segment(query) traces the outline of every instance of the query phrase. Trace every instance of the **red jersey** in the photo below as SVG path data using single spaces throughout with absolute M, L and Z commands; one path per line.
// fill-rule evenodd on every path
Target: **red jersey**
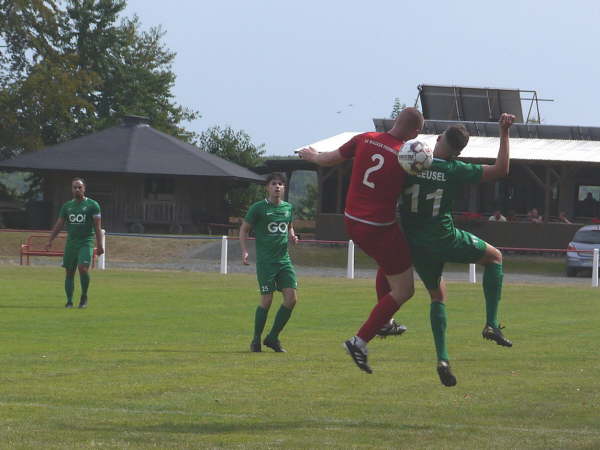
M 347 159 L 354 158 L 350 183 L 346 199 L 345 217 L 375 226 L 388 225 L 396 221 L 396 205 L 398 198 L 402 191 L 406 176 L 397 159 L 397 155 L 404 142 L 387 133 L 373 132 L 358 134 L 339 148 L 342 157 Z

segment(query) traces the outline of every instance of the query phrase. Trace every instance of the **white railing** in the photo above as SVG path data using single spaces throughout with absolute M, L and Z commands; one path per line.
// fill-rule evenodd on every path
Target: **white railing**
M 351 279 L 355 279 L 355 243 L 350 239 L 347 243 L 347 255 L 346 278 Z M 228 274 L 228 236 L 221 236 L 221 243 L 220 266 L 220 274 Z M 599 287 L 599 267 L 600 253 L 599 249 L 593 249 L 593 261 L 591 286 L 595 288 Z M 106 233 L 102 229 L 102 242 L 105 253 L 98 258 L 98 268 L 105 271 L 107 264 Z M 468 264 L 468 279 L 469 283 L 477 283 L 476 272 L 476 264 Z M 554 252 L 563 250 L 552 249 Z M 143 235 L 135 235 L 138 237 L 143 237 Z M 319 241 L 310 241 L 314 243 Z

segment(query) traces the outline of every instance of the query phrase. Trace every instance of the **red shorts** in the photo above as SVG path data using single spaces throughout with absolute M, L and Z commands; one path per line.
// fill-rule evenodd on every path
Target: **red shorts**
M 359 248 L 376 261 L 383 270 L 386 275 L 393 275 L 401 273 L 410 268 L 412 264 L 409 247 L 407 240 L 397 223 L 384 226 L 375 226 L 359 222 L 345 217 L 346 229 L 349 236 Z

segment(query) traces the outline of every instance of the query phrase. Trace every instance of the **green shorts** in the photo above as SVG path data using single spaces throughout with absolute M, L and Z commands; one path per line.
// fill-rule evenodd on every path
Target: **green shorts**
M 75 270 L 78 265 L 91 266 L 93 255 L 93 244 L 85 243 L 83 244 L 67 243 L 64 250 L 63 261 L 63 267 L 68 270 Z
M 297 282 L 295 270 L 291 262 L 285 262 L 281 263 L 257 263 L 257 277 L 259 288 L 261 295 L 269 294 L 277 290 L 281 291 L 282 289 L 289 288 L 297 289 Z
M 453 238 L 437 242 L 433 245 L 425 247 L 416 245 L 411 246 L 411 250 L 414 267 L 427 289 L 435 289 L 439 287 L 444 265 L 445 262 L 466 263 L 475 263 L 481 259 L 485 253 L 487 243 L 470 233 L 456 228 Z

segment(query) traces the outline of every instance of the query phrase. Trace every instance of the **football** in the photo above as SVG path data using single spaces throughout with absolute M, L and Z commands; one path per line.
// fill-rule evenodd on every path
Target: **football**
M 421 171 L 430 167 L 433 159 L 433 151 L 425 142 L 414 139 L 406 142 L 402 147 L 398 153 L 398 160 L 402 168 L 408 173 L 414 175 Z

